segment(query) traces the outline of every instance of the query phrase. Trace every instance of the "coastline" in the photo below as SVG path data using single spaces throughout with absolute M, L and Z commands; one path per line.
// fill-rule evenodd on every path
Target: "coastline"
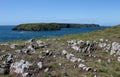
M 78 76 L 86 75 L 91 77 L 92 76 L 111 76 L 111 75 L 115 77 L 118 76 L 120 76 L 117 72 L 119 72 L 118 68 L 120 67 L 119 65 L 120 63 L 119 57 L 119 53 L 116 52 L 113 47 L 116 46 L 120 46 L 120 42 L 119 38 L 120 32 L 119 33 L 120 26 L 116 26 L 114 27 L 109 28 L 102 30 L 100 30 L 92 32 L 81 34 L 74 34 L 66 35 L 58 37 L 49 38 L 45 39 L 34 39 L 19 41 L 20 40 L 15 41 L 0 43 L 0 50 L 2 55 L 1 56 L 5 55 L 6 57 L 0 61 L 0 70 L 3 69 L 5 70 L 7 68 L 11 71 L 4 75 L 3 76 L 5 77 L 9 76 L 16 77 L 23 77 L 24 73 L 20 71 L 23 70 L 26 74 L 26 76 L 32 75 L 33 77 L 37 77 L 41 76 L 43 77 L 47 76 L 48 77 L 49 75 L 58 77 L 61 76 L 65 76 L 66 74 L 71 77 Z M 34 69 L 37 69 L 35 74 L 33 73 Z M 107 46 L 108 46 L 111 45 L 111 46 L 108 50 Z M 5 63 L 4 64 L 4 59 L 7 62 Z M 38 71 L 42 72 L 43 73 L 38 73 Z M 87 48 L 89 49 L 85 50 L 87 46 Z M 112 56 L 115 54 L 117 56 Z M 8 64 L 11 66 L 6 66 Z M 27 66 L 27 68 L 22 66 Z M 23 69 L 28 69 L 27 71 Z M 64 73 L 60 73 L 63 71 L 64 71 Z M 120 52 L 118 49 L 117 48 L 118 52 Z M 22 67 L 24 68 L 20 68 L 20 66 Z M 54 70 L 55 74 L 53 72 Z M 81 46 L 83 47 L 78 47 Z M 112 53 L 115 52 L 114 54 Z M 1 76 L 0 77 L 2 77 L 2 74 Z M 90 50 L 89 48 L 90 46 Z M 17 73 L 16 71 L 17 69 Z

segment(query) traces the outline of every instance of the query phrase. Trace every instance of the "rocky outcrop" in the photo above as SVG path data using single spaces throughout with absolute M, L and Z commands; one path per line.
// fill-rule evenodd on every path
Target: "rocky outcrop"
M 95 43 L 88 41 L 84 41 L 82 40 L 78 41 L 70 40 L 72 41 L 67 41 L 68 45 L 72 47 L 71 48 L 77 51 L 77 52 L 81 52 L 90 53 L 93 51 L 94 51 L 96 43 Z
M 21 60 L 17 62 L 11 64 L 10 69 L 10 74 L 15 74 L 13 73 L 19 74 L 23 74 L 21 75 L 25 77 L 28 73 L 27 70 L 27 68 L 28 70 L 31 65 L 32 67 L 32 64 L 27 61 L 23 60 Z
M 35 77 L 39 75 L 39 76 L 44 77 L 43 74 L 49 74 L 49 76 L 53 76 L 50 74 L 55 74 L 58 72 L 60 73 L 60 77 L 62 77 L 70 74 L 67 72 L 66 74 L 66 69 L 70 71 L 71 69 L 78 72 L 82 72 L 86 74 L 91 73 L 97 74 L 102 69 L 98 68 L 97 64 L 102 67 L 105 66 L 105 68 L 107 68 L 106 66 L 112 65 L 111 63 L 115 62 L 119 64 L 120 60 L 120 43 L 118 42 L 113 42 L 109 40 L 105 39 L 96 40 L 92 41 L 86 40 L 88 41 L 82 40 L 73 40 L 67 41 L 67 43 L 59 43 L 55 41 L 55 42 L 48 40 L 44 42 L 40 40 L 31 39 L 21 44 L 17 44 L 17 43 L 14 44 L 0 45 L 4 47 L 6 46 L 6 49 L 2 50 L 0 50 L 0 74 L 4 74 L 2 75 L 8 74 L 12 75 L 14 77 L 18 76 L 19 77 Z M 63 74 L 61 75 L 60 71 L 65 71 L 65 74 Z M 96 63 L 92 65 L 91 62 L 92 62 Z M 118 70 L 117 68 L 114 69 Z M 103 55 L 100 54 L 102 53 Z M 97 76 L 99 75 L 94 75 Z M 103 69 L 102 71 L 104 71 Z M 104 55 L 106 56 L 103 56 Z

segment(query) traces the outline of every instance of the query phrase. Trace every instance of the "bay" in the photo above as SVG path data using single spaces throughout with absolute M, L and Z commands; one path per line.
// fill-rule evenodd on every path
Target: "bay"
M 95 27 L 87 28 L 62 28 L 61 30 L 49 31 L 14 31 L 11 29 L 15 26 L 0 26 L 0 42 L 5 42 L 17 40 L 26 40 L 34 38 L 46 38 L 58 36 L 62 36 L 67 34 L 71 34 L 84 33 L 94 31 L 104 29 L 108 27 L 106 26 Z

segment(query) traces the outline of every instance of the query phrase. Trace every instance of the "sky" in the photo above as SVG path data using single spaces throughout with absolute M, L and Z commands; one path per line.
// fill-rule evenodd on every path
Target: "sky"
M 120 21 L 120 0 L 0 0 L 0 25 L 14 25 L 26 23 L 34 23 L 47 22 L 47 23 L 51 22 L 68 23 L 83 23 L 92 24 L 90 23 L 98 24 L 106 26 L 110 26 L 120 24 L 119 19 Z

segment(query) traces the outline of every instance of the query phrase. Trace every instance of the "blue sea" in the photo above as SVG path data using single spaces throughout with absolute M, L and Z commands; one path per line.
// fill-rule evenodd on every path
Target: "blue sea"
M 84 33 L 94 31 L 104 29 L 108 27 L 103 26 L 99 27 L 85 28 L 62 28 L 61 30 L 51 31 L 14 31 L 11 29 L 15 26 L 0 26 L 0 42 L 4 42 L 18 40 L 27 40 L 33 38 L 46 38 L 58 36 L 62 36 L 67 34 L 71 34 Z

